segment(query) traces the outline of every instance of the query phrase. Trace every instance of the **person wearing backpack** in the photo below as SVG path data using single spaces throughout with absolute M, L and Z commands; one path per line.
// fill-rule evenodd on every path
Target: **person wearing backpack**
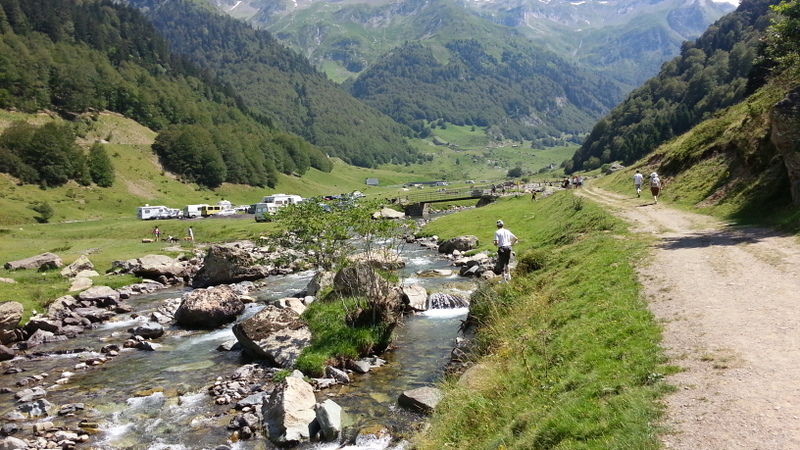
M 658 196 L 662 188 L 662 183 L 656 172 L 652 172 L 650 176 L 650 187 L 651 193 L 654 198 L 654 203 L 657 204 L 658 202 Z

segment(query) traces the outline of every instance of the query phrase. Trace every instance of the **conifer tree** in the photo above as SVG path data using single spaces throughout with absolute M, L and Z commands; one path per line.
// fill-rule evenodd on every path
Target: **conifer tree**
M 88 161 L 89 172 L 91 176 L 91 180 L 99 186 L 102 187 L 109 187 L 113 185 L 115 174 L 113 165 L 104 148 L 101 144 L 95 143 L 90 149 Z

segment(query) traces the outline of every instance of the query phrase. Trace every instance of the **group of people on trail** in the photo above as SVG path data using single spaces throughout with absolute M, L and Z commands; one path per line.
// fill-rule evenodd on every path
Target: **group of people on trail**
M 650 187 L 651 193 L 654 199 L 654 203 L 657 204 L 658 202 L 658 197 L 662 188 L 662 183 L 657 173 L 656 172 L 652 172 L 649 177 L 648 183 Z M 644 177 L 638 169 L 633 177 L 634 186 L 636 190 L 637 197 L 641 197 L 642 186 L 644 182 Z
M 571 179 L 566 176 L 561 183 L 561 187 L 564 189 L 569 189 L 571 185 L 575 189 L 582 187 L 584 181 L 584 177 L 580 176 L 575 176 Z
M 161 231 L 159 227 L 155 226 L 152 231 L 153 239 L 154 242 L 159 242 L 161 239 Z M 187 236 L 185 239 L 189 241 L 194 241 L 194 235 L 193 228 L 190 226 L 187 231 Z M 169 235 L 167 240 L 170 242 L 175 242 L 179 240 L 179 239 L 171 235 Z

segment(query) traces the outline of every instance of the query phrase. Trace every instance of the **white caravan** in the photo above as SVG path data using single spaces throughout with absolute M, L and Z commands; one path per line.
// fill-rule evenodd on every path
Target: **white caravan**
M 137 208 L 137 217 L 141 220 L 147 220 L 167 218 L 169 217 L 170 209 L 165 206 L 151 206 L 147 204 L 145 206 Z
M 279 209 L 287 205 L 300 203 L 304 200 L 300 195 L 286 194 L 272 194 L 274 195 L 265 196 L 260 203 L 266 204 L 266 208 L 269 213 L 275 213 Z
M 201 217 L 202 214 L 201 209 L 206 206 L 209 206 L 206 204 L 198 204 L 194 205 L 187 205 L 183 210 L 183 218 L 192 218 Z

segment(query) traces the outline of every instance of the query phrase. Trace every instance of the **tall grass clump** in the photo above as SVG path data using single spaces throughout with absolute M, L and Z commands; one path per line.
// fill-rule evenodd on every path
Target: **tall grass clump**
M 646 243 L 627 233 L 624 225 L 587 200 L 576 209 L 573 194 L 564 192 L 543 201 L 511 200 L 434 221 L 435 233 L 445 238 L 468 230 L 485 234 L 499 217 L 522 240 L 515 250 L 522 256 L 512 283 L 483 286 L 473 295 L 469 320 L 475 328 L 475 364 L 462 379 L 449 379 L 444 382 L 445 396 L 433 415 L 431 428 L 419 436 L 416 443 L 422 449 L 447 448 L 534 448 L 658 448 L 655 423 L 659 413 L 658 398 L 667 389 L 661 378 L 666 369 L 659 347 L 660 332 L 642 299 L 633 264 L 641 260 Z

